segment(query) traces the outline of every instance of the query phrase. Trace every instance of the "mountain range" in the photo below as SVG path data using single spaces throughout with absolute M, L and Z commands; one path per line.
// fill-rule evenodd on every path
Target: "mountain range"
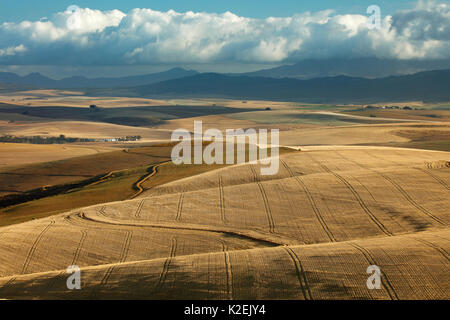
M 424 71 L 450 69 L 450 60 L 395 60 L 372 58 L 336 59 L 325 60 L 311 59 L 302 61 L 292 65 L 285 65 L 253 72 L 225 74 L 229 76 L 245 76 L 279 78 L 312 79 L 317 78 L 341 76 L 368 78 L 375 78 L 411 74 Z M 0 83 L 11 83 L 23 85 L 29 85 L 44 88 L 64 89 L 79 88 L 96 88 L 129 87 L 152 84 L 163 81 L 197 75 L 199 72 L 178 67 L 166 71 L 150 74 L 120 77 L 106 77 L 90 78 L 83 76 L 73 76 L 59 80 L 55 80 L 39 73 L 32 73 L 23 77 L 11 72 L 0 72 Z
M 450 62 L 391 61 L 370 58 L 349 60 L 339 59 L 323 61 L 317 60 L 304 61 L 293 66 L 285 66 L 248 73 L 234 74 L 202 73 L 181 68 L 174 68 L 167 71 L 152 74 L 112 78 L 88 78 L 80 76 L 55 80 L 37 73 L 32 73 L 23 77 L 13 73 L 0 72 L 0 91 L 11 91 L 22 86 L 23 90 L 32 88 L 73 89 L 81 89 L 88 95 L 163 97 L 214 97 L 271 100 L 348 103 L 408 100 L 439 101 L 450 101 Z M 441 69 L 448 64 L 448 69 L 416 72 L 411 74 L 403 74 L 415 70 L 427 69 L 435 66 Z M 366 75 L 377 75 L 389 73 L 402 74 L 371 78 Z M 366 77 L 354 76 L 362 72 Z
M 372 58 L 357 58 L 349 59 L 339 58 L 323 60 L 313 59 L 304 60 L 292 65 L 285 65 L 278 67 L 247 73 L 244 75 L 267 77 L 282 78 L 286 77 L 290 78 L 305 79 L 309 79 L 323 77 L 330 77 L 343 75 L 352 77 L 373 78 L 388 77 L 388 76 L 412 74 L 424 71 L 450 69 L 450 60 L 415 60 L 417 59 L 405 60 L 381 59 L 370 57 Z
M 78 76 L 70 77 L 59 80 L 55 80 L 38 73 L 30 73 L 29 75 L 22 77 L 14 73 L 4 72 L 0 72 L 0 83 L 11 83 L 23 85 L 29 85 L 44 88 L 60 89 L 81 88 L 105 88 L 131 86 L 136 86 L 150 84 L 162 81 L 190 76 L 197 74 L 199 72 L 192 70 L 186 70 L 182 68 L 174 68 L 167 71 L 156 73 L 143 75 L 120 77 L 115 77 L 109 78 L 105 77 L 101 78 L 89 78 L 82 76 Z
M 441 70 L 420 72 L 412 75 L 395 76 L 373 79 L 360 78 L 343 76 L 327 77 L 304 80 L 289 78 L 275 78 L 248 76 L 232 76 L 214 73 L 205 73 L 183 78 L 170 80 L 143 86 L 127 88 L 127 94 L 134 94 L 138 96 L 183 97 L 217 97 L 243 99 L 298 101 L 347 103 L 408 100 L 439 101 L 450 101 L 450 69 L 448 70 Z M 107 92 L 95 92 L 95 94 L 107 94 Z

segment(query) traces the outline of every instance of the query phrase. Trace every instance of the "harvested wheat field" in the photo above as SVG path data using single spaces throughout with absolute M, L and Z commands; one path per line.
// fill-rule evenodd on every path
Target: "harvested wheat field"
M 75 157 L 107 152 L 114 150 L 114 148 L 96 145 L 39 145 L 16 143 L 0 143 L 0 171 L 6 167 L 22 165 L 43 162 L 60 160 Z
M 306 150 L 281 155 L 278 175 L 260 176 L 260 164 L 244 164 L 226 167 L 150 188 L 135 199 L 92 206 L 46 218 L 0 228 L 0 298 L 77 299 L 303 299 L 450 299 L 449 251 L 450 247 L 449 152 L 377 147 L 329 147 L 310 147 Z M 74 264 L 81 268 L 82 290 L 68 290 L 66 268 Z M 368 290 L 366 270 L 372 264 L 381 269 L 381 288 Z
M 32 136 L 53 137 L 63 134 L 69 137 L 78 137 L 92 139 L 99 139 L 123 137 L 129 135 L 141 135 L 144 141 L 153 141 L 166 140 L 170 139 L 171 131 L 163 129 L 144 128 L 105 123 L 93 122 L 69 121 L 51 121 L 53 122 L 27 123 L 22 123 L 6 124 L 0 127 L 1 134 L 6 134 L 18 136 Z

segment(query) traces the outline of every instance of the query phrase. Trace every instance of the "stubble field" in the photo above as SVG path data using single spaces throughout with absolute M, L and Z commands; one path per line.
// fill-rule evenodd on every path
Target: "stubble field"
M 251 299 L 447 299 L 449 290 L 449 205 L 448 194 L 450 177 L 446 152 L 423 151 L 379 148 L 329 148 L 290 153 L 281 156 L 279 173 L 275 176 L 260 176 L 259 165 L 247 164 L 223 168 L 158 186 L 134 199 L 89 207 L 58 215 L 1 229 L 1 296 L 8 298 L 80 298 Z M 72 291 L 65 288 L 65 269 L 74 263 L 82 268 L 83 290 Z M 378 265 L 382 271 L 382 290 L 368 290 L 366 285 L 368 265 Z
M 450 299 L 449 253 L 450 249 L 450 182 L 449 125 L 442 111 L 436 112 L 437 118 L 423 116 L 424 112 L 433 113 L 433 106 L 413 115 L 397 110 L 395 114 L 381 113 L 371 118 L 351 106 L 326 106 L 273 102 L 217 100 L 134 101 L 131 97 L 129 103 L 142 103 L 160 113 L 164 105 L 173 107 L 171 117 L 158 124 L 143 127 L 85 121 L 72 121 L 37 117 L 4 124 L 0 134 L 16 128 L 16 134 L 30 135 L 47 131 L 49 136 L 61 134 L 64 127 L 74 135 L 111 136 L 133 131 L 147 134 L 143 142 L 130 144 L 60 145 L 6 145 L 0 159 L 6 164 L 0 171 L 2 189 L 19 196 L 34 188 L 55 187 L 98 177 L 96 181 L 73 189 L 0 209 L 0 298 L 13 299 L 383 299 Z M 175 165 L 169 161 L 172 144 L 144 145 L 152 140 L 168 141 L 171 130 L 182 127 L 192 131 L 193 120 L 204 120 L 204 128 L 280 128 L 281 150 L 277 175 L 260 175 L 261 163 L 231 165 Z M 81 290 L 69 290 L 66 285 L 67 269 L 71 264 L 81 267 Z M 381 288 L 372 290 L 367 287 L 367 267 L 377 265 L 381 271 Z M 55 106 L 63 100 L 62 93 L 46 92 L 47 106 Z M 86 102 L 71 93 L 67 108 L 79 107 Z M 104 102 L 119 111 L 127 102 L 112 101 Z M 213 104 L 219 106 L 216 113 L 206 114 L 202 108 L 213 108 Z M 29 108 L 42 106 L 42 91 L 37 104 Z M 17 149 L 17 160 L 10 154 Z M 29 161 L 32 152 L 38 155 Z

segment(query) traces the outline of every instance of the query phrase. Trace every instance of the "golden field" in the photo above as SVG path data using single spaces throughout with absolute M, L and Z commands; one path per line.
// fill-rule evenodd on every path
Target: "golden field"
M 259 165 L 245 164 L 223 168 L 158 186 L 145 192 L 136 199 L 93 206 L 39 220 L 1 228 L 1 296 L 7 298 L 85 298 L 256 299 L 448 299 L 449 285 L 449 191 L 448 153 L 418 150 L 371 148 L 322 147 L 312 150 L 289 153 L 281 156 L 279 173 L 274 176 L 259 176 Z M 78 291 L 65 289 L 65 268 L 73 263 L 82 267 L 83 289 Z M 382 271 L 382 290 L 369 290 L 366 286 L 366 267 L 377 264 Z
M 450 125 L 447 112 L 419 102 L 410 104 L 427 110 L 377 112 L 373 118 L 359 106 L 335 106 L 280 102 L 202 99 L 153 101 L 133 98 L 105 98 L 103 107 L 118 110 L 130 106 L 156 107 L 145 112 L 161 116 L 162 122 L 152 125 L 136 126 L 84 120 L 48 118 L 48 114 L 26 114 L 10 112 L 15 106 L 4 107 L 11 120 L 1 122 L 0 134 L 87 137 L 97 138 L 139 134 L 144 138 L 139 142 L 48 145 L 0 144 L 0 201 L 7 195 L 23 196 L 32 190 L 42 190 L 42 197 L 0 208 L 0 298 L 11 299 L 367 299 L 386 300 L 409 299 L 450 299 L 449 253 L 450 249 Z M 178 127 L 192 130 L 193 120 L 202 120 L 205 128 L 280 128 L 279 173 L 262 177 L 259 163 L 245 163 L 237 165 L 176 165 L 170 162 L 170 132 Z M 33 103 L 30 108 L 66 106 L 71 109 L 101 102 L 101 98 L 77 96 L 75 92 L 35 91 L 0 97 L 5 104 Z M 67 269 L 71 264 L 81 267 L 81 290 L 69 290 L 66 285 Z M 377 265 L 381 271 L 381 288 L 372 290 L 366 286 L 369 265 Z M 208 115 L 203 111 L 215 105 L 225 108 Z M 54 194 L 44 194 L 53 187 L 62 189 Z M 164 113 L 163 106 L 173 107 Z

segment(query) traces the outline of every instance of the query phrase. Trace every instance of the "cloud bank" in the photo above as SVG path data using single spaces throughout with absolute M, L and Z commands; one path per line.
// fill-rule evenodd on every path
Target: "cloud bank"
M 413 9 L 399 12 L 382 18 L 380 29 L 369 29 L 367 23 L 370 15 L 339 15 L 330 10 L 312 13 L 307 12 L 283 18 L 256 19 L 238 16 L 229 12 L 221 14 L 198 12 L 179 13 L 174 11 L 162 12 L 146 9 L 134 9 L 126 14 L 118 10 L 102 11 L 85 8 L 78 9 L 73 7 L 38 21 L 6 22 L 0 24 L 0 64 L 29 65 L 113 65 L 152 64 L 250 63 L 276 63 L 293 62 L 308 58 L 367 57 L 402 59 L 450 59 L 450 5 L 431 1 L 419 1 Z

